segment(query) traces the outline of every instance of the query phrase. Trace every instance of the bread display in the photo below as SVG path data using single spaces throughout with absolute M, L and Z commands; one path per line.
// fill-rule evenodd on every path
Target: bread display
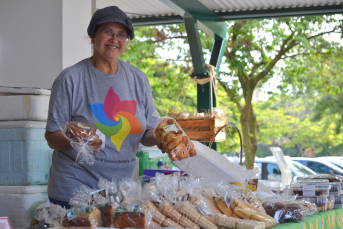
M 93 150 L 99 149 L 104 147 L 104 143 L 102 139 L 105 139 L 101 136 L 104 136 L 99 130 L 94 127 L 84 123 L 80 122 L 69 122 L 65 127 L 64 133 L 70 140 L 81 143 L 87 143 Z
M 172 118 L 164 118 L 157 126 L 154 131 L 156 141 L 161 142 L 162 144 L 162 153 L 168 153 L 169 158 L 173 161 L 177 160 L 181 160 L 189 157 L 193 157 L 197 155 L 195 148 L 194 150 L 194 145 L 184 132 L 177 122 Z

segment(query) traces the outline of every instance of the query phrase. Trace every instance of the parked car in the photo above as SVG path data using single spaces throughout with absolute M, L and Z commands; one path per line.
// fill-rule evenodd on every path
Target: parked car
M 328 162 L 322 159 L 317 158 L 297 157 L 291 157 L 291 160 L 298 162 L 309 168 L 317 173 L 324 174 L 330 174 L 343 175 L 343 169 L 339 168 L 339 167 Z
M 268 157 L 266 158 L 255 158 L 255 162 L 256 166 L 260 169 L 260 174 L 256 177 L 260 180 L 280 181 L 282 181 L 281 172 L 281 171 L 278 166 L 275 157 Z M 285 158 L 288 163 L 290 169 L 292 173 L 292 179 L 297 176 L 301 176 L 302 177 L 316 174 L 316 172 L 297 162 L 291 160 L 287 158 Z
M 318 157 L 319 160 L 323 160 L 335 165 L 342 169 L 343 169 L 343 157 L 331 156 L 327 156 L 325 157 Z

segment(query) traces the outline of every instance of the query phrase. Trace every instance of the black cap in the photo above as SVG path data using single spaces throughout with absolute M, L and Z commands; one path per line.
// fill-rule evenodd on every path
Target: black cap
M 127 29 L 128 34 L 131 41 L 134 37 L 134 32 L 131 19 L 120 9 L 116 6 L 110 6 L 105 8 L 97 10 L 93 15 L 87 30 L 89 37 L 93 38 L 98 26 L 108 23 L 118 23 L 124 25 Z

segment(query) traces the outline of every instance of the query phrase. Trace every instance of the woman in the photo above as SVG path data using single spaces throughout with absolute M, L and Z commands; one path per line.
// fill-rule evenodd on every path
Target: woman
M 92 57 L 83 60 L 73 66 L 66 68 L 56 79 L 52 87 L 45 137 L 50 147 L 54 149 L 48 185 L 48 194 L 50 202 L 71 208 L 68 203 L 75 189 L 81 185 L 85 185 L 93 189 L 98 189 L 98 181 L 100 177 L 110 180 L 114 177 L 118 181 L 125 177 L 133 177 L 133 172 L 136 165 L 136 154 L 139 143 L 148 146 L 157 145 L 152 132 L 158 121 L 158 114 L 155 108 L 149 83 L 145 74 L 136 68 L 118 59 L 125 50 L 128 39 L 133 39 L 134 33 L 130 18 L 115 5 L 96 11 L 91 20 L 87 31 L 93 45 L 94 53 Z M 79 165 L 75 163 L 77 152 L 70 144 L 61 131 L 67 121 L 78 121 L 97 127 L 106 137 L 106 146 L 100 151 L 94 153 L 95 161 L 94 166 L 84 165 Z

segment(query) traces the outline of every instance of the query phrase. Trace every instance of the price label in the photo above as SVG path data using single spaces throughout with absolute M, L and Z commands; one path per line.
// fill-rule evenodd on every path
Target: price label
M 315 196 L 315 186 L 313 185 L 304 185 L 302 189 L 303 191 L 303 196 Z
M 174 124 L 167 125 L 161 128 L 166 132 L 164 133 L 168 133 L 173 131 L 176 132 L 178 132 L 178 128 L 176 124 L 177 123 L 172 123 Z
M 7 217 L 0 217 L 0 228 L 11 229 L 12 229 L 11 224 L 10 226 L 9 218 Z

